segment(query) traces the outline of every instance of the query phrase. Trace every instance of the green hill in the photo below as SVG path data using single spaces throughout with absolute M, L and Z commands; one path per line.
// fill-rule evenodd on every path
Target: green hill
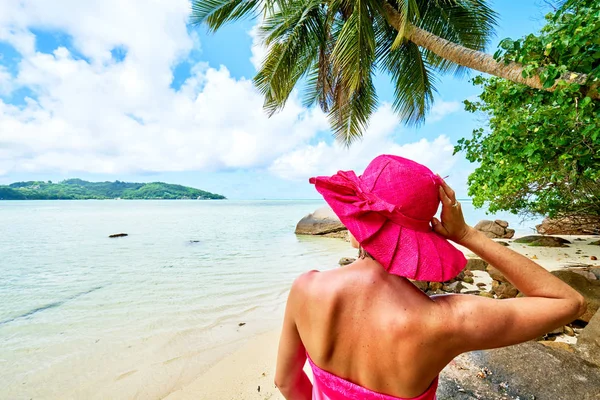
M 4 186 L 0 185 L 0 200 L 67 200 L 90 199 L 195 199 L 203 200 L 212 199 L 225 199 L 224 196 L 185 186 L 159 182 L 147 183 L 131 183 L 118 181 L 112 182 L 90 182 L 79 179 L 69 179 L 58 183 L 38 181 L 18 182 Z

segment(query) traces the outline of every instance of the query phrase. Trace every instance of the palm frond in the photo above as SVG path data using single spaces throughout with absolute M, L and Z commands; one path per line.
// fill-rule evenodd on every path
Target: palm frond
M 329 112 L 334 100 L 333 94 L 334 90 L 334 83 L 337 79 L 331 61 L 331 57 L 334 43 L 332 39 L 332 28 L 333 18 L 327 18 L 324 24 L 324 36 L 319 46 L 319 50 L 318 59 L 314 61 L 308 74 L 303 102 L 304 107 L 311 107 L 317 103 L 323 112 Z
M 258 89 L 265 97 L 265 108 L 270 115 L 284 106 L 291 92 L 301 77 L 308 73 L 316 58 L 324 36 L 324 14 L 320 6 L 320 0 L 310 0 L 306 2 L 292 2 L 278 10 L 264 21 L 260 31 L 265 35 L 265 41 L 269 46 L 267 55 L 260 69 L 254 79 L 254 83 Z
M 395 89 L 395 99 L 393 103 L 393 107 L 403 121 L 408 125 L 418 125 L 424 122 L 425 116 L 433 104 L 436 79 L 431 70 L 431 68 L 423 57 L 418 46 L 411 42 L 405 42 L 402 46 L 395 50 L 388 53 L 384 60 L 386 68 L 390 73 Z
M 330 57 L 332 70 L 330 76 L 332 100 L 329 109 L 329 119 L 336 139 L 348 146 L 359 137 L 366 128 L 370 117 L 377 107 L 377 97 L 373 81 L 376 53 L 376 39 L 373 24 L 373 20 L 381 11 L 382 4 L 376 0 L 355 0 L 350 14 L 341 12 L 342 17 L 334 21 L 332 32 L 332 40 L 334 44 Z M 344 10 L 345 3 L 341 0 L 339 9 Z
M 419 19 L 419 14 L 420 14 L 418 1 L 414 0 L 397 0 L 397 9 L 400 14 L 402 18 L 401 22 L 401 26 L 393 43 L 392 44 L 391 49 L 393 50 L 399 47 L 406 40 L 406 36 L 409 24 Z
M 336 85 L 334 94 L 335 100 L 328 116 L 330 124 L 333 129 L 333 133 L 336 139 L 348 147 L 356 140 L 362 137 L 362 134 L 368 125 L 369 118 L 375 110 L 377 106 L 377 96 L 371 75 L 359 89 L 354 91 L 349 97 L 349 89 L 340 82 Z
M 339 98 L 339 92 L 336 92 L 336 88 L 341 82 L 341 71 L 334 65 L 333 58 L 333 51 L 347 18 L 351 13 L 348 9 L 347 0 L 332 0 L 327 11 L 324 28 L 325 32 L 324 40 L 319 49 L 319 59 L 315 63 L 309 72 L 307 82 L 304 99 L 304 104 L 308 107 L 318 103 L 322 111 L 326 113 L 330 112 L 336 99 L 336 93 Z
M 365 0 L 356 0 L 354 9 L 348 18 L 344 23 L 339 33 L 335 37 L 335 44 L 331 58 L 335 69 L 343 72 L 342 78 L 345 86 L 349 91 L 348 95 L 352 96 L 353 92 L 358 90 L 363 82 L 368 80 L 374 66 L 375 54 L 375 34 L 373 28 L 371 16 Z
M 261 0 L 193 0 L 191 7 L 192 11 L 190 21 L 194 25 L 206 24 L 211 31 L 216 31 L 224 24 L 238 20 L 245 17 L 251 17 L 255 15 L 262 4 Z
M 493 34 L 498 15 L 488 6 L 488 0 L 192 0 L 192 24 L 205 24 L 213 31 L 232 21 L 262 14 L 259 30 L 263 42 L 267 47 L 267 55 L 253 82 L 265 98 L 264 107 L 270 115 L 284 107 L 295 86 L 305 78 L 306 86 L 303 101 L 306 106 L 318 105 L 328 116 L 336 138 L 347 145 L 360 137 L 377 105 L 377 97 L 373 81 L 376 68 L 389 74 L 394 85 L 395 97 L 393 105 L 395 111 L 407 124 L 416 125 L 422 123 L 433 102 L 437 74 L 449 73 L 462 74 L 466 69 L 408 41 L 411 26 L 416 26 L 437 36 L 474 50 L 484 50 Z M 386 17 L 386 5 L 391 5 L 401 17 L 394 19 L 395 30 Z

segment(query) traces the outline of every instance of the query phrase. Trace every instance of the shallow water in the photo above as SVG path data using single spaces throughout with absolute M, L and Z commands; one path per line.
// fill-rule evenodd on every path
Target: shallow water
M 160 398 L 189 381 L 239 340 L 278 325 L 289 286 L 295 277 L 305 270 L 335 268 L 340 257 L 354 255 L 348 244 L 340 240 L 294 236 L 296 221 L 324 203 L 316 201 L 0 201 L 0 395 L 1 399 L 44 398 Z M 463 202 L 468 222 L 474 223 L 486 215 Z M 524 234 L 533 223 L 516 226 L 518 218 L 503 215 Z M 129 237 L 109 239 L 107 235 L 126 231 Z

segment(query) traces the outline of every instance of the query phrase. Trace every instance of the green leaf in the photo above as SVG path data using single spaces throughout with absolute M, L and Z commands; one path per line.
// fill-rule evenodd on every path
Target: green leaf
M 245 17 L 251 17 L 255 15 L 261 3 L 257 0 L 196 0 L 192 2 L 191 23 L 196 25 L 206 23 L 210 30 L 215 31 L 219 29 L 224 24 L 238 20 Z

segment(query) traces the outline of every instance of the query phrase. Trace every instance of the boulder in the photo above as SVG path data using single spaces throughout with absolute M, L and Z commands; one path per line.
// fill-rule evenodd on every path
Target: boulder
M 586 279 L 591 280 L 596 280 L 598 279 L 596 275 L 592 272 L 588 270 L 582 269 L 572 269 L 571 271 L 581 275 L 585 277 Z
M 494 267 L 490 265 L 488 265 L 486 269 L 492 279 L 501 282 L 508 282 L 508 281 L 500 271 Z
M 474 270 L 485 271 L 487 266 L 488 266 L 488 263 L 482 259 L 478 257 L 472 257 L 467 259 L 467 263 L 465 269 L 466 270 Z
M 569 247 L 566 245 L 572 243 L 565 239 L 559 237 L 547 236 L 533 235 L 525 236 L 514 240 L 515 243 L 527 244 L 534 247 Z
M 512 229 L 508 229 L 508 222 L 500 220 L 490 221 L 492 220 L 481 220 L 475 225 L 474 229 L 483 232 L 487 237 L 492 238 L 513 238 L 515 231 Z
M 518 289 L 509 282 L 501 282 L 494 280 L 492 283 L 492 291 L 497 297 L 501 299 L 512 298 L 516 297 L 519 293 Z
M 583 235 L 596 234 L 600 233 L 600 216 L 568 216 L 570 217 L 556 218 L 558 219 L 545 218 L 542 223 L 536 226 L 537 233 L 551 235 Z
M 356 261 L 356 258 L 348 257 L 342 257 L 339 261 L 339 265 L 342 266 L 348 265 L 351 264 Z
M 456 281 L 446 285 L 444 285 L 442 289 L 443 290 L 446 292 L 459 293 L 464 287 L 460 281 Z
M 567 351 L 571 353 L 574 353 L 575 351 L 574 347 L 568 343 L 564 342 L 552 341 L 544 340 L 546 341 L 539 341 L 538 343 L 552 348 L 559 349 Z
M 428 290 L 429 286 L 429 282 L 425 281 L 411 281 L 414 285 L 418 287 L 421 291 L 425 292 Z
M 592 281 L 577 273 L 567 270 L 559 270 L 557 271 L 552 271 L 551 273 L 569 285 L 583 295 L 587 304 L 587 309 L 586 313 L 579 317 L 578 320 L 588 323 L 600 307 L 600 281 L 596 280 Z
M 334 234 L 338 237 L 342 234 L 345 235 L 347 230 L 345 226 L 341 222 L 330 207 L 324 206 L 309 214 L 300 220 L 296 226 L 295 233 L 301 235 L 326 235 L 328 236 Z
M 564 329 L 564 333 L 568 336 L 574 337 L 575 335 L 575 333 L 572 327 L 568 326 L 565 326 Z
M 510 225 L 509 224 L 507 221 L 496 219 L 494 222 L 498 225 L 499 225 L 504 228 L 506 228 Z
M 493 221 L 487 220 L 481 220 L 473 227 L 477 230 L 483 232 L 486 236 L 494 238 L 499 238 L 503 236 L 505 232 L 505 228 L 497 224 Z
M 535 342 L 528 342 L 521 344 L 498 349 L 465 353 L 455 358 L 441 373 L 437 395 L 438 400 L 460 399 L 465 400 L 477 399 L 498 400 L 534 399 L 539 400 L 588 400 L 597 399 L 600 392 L 600 370 L 585 362 L 578 356 L 560 348 L 553 348 L 548 346 L 563 347 L 562 345 L 542 345 Z
M 587 326 L 583 330 L 580 335 L 577 342 L 577 349 L 583 358 L 592 363 L 600 367 L 600 312 L 597 312 L 590 320 Z

